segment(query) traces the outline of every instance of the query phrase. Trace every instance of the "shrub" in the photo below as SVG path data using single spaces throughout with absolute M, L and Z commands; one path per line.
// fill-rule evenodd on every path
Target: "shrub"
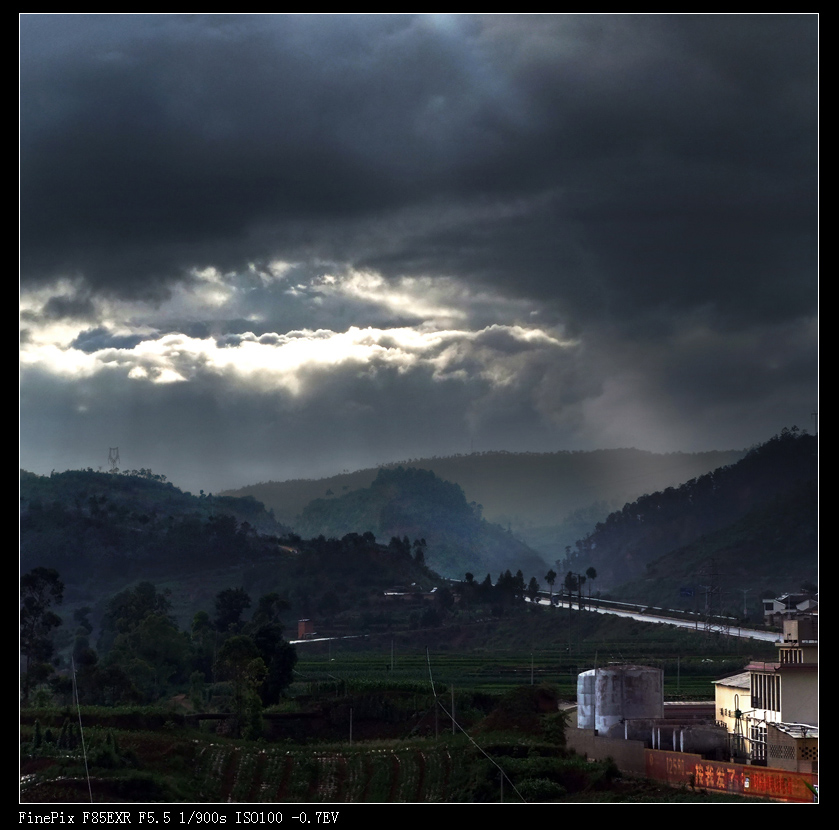
M 556 801 L 561 799 L 566 794 L 566 790 L 559 784 L 546 778 L 525 779 L 518 787 L 518 789 L 524 799 L 528 802 L 541 802 Z

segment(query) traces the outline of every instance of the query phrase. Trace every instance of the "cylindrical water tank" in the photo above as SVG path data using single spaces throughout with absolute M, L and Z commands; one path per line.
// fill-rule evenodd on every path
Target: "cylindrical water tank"
M 616 665 L 584 672 L 578 675 L 577 700 L 578 727 L 582 729 L 596 729 L 603 734 L 614 724 L 637 718 L 663 718 L 663 673 L 660 669 L 634 665 Z

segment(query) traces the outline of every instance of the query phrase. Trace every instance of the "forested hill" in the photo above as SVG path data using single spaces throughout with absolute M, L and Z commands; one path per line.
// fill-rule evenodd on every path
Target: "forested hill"
M 612 593 L 624 600 L 691 609 L 703 601 L 704 590 L 700 587 L 712 581 L 722 592 L 722 608 L 738 615 L 745 605 L 756 612 L 760 606 L 760 597 L 768 593 L 775 597 L 788 590 L 797 591 L 807 583 L 818 584 L 818 542 L 817 487 L 815 481 L 807 481 L 792 490 L 751 511 L 730 525 L 705 535 L 688 545 L 670 552 L 648 564 L 644 578 L 620 586 Z
M 64 606 L 92 606 L 92 622 L 98 627 L 108 597 L 146 581 L 171 591 L 172 609 L 180 624 L 186 626 L 196 611 L 209 607 L 218 591 L 241 587 L 254 597 L 274 591 L 289 602 L 287 625 L 302 616 L 334 614 L 339 610 L 356 615 L 387 588 L 398 584 L 426 592 L 445 583 L 422 562 L 424 547 L 402 536 L 377 543 L 371 533 L 348 532 L 339 539 L 320 537 L 307 542 L 274 521 L 261 504 L 251 499 L 186 494 L 149 471 L 114 475 L 88 471 L 67 471 L 44 477 L 21 472 L 21 572 L 53 568 L 66 588 Z
M 461 486 L 440 479 L 431 471 L 399 467 L 394 469 L 381 469 L 370 487 L 350 492 L 338 498 L 321 498 L 310 503 L 295 522 L 295 528 L 303 536 L 323 535 L 340 537 L 347 533 L 369 531 L 381 539 L 409 537 L 425 538 L 426 542 L 425 560 L 430 567 L 447 577 L 460 578 L 468 571 L 481 576 L 487 573 L 494 575 L 507 569 L 521 569 L 525 575 L 541 578 L 547 566 L 538 554 L 501 527 L 482 520 L 480 504 L 468 503 Z
M 744 522 L 749 515 L 757 516 L 768 508 L 782 513 L 789 505 L 797 505 L 800 521 L 786 524 L 791 536 L 780 543 L 787 548 L 787 562 L 799 562 L 808 575 L 814 570 L 817 555 L 815 517 L 817 467 L 817 438 L 793 428 L 785 430 L 765 443 L 753 449 L 740 461 L 689 481 L 677 488 L 670 488 L 642 497 L 613 513 L 586 537 L 578 542 L 569 564 L 576 572 L 591 566 L 596 568 L 601 587 L 607 588 L 645 576 L 647 565 L 665 555 L 694 544 L 703 537 Z M 801 514 L 802 499 L 811 506 L 811 510 Z M 763 568 L 771 568 L 769 560 L 763 559 Z M 759 556 L 755 567 L 762 567 Z M 811 529 L 806 532 L 801 522 Z
M 115 579 L 148 579 L 161 572 L 186 571 L 214 563 L 232 563 L 248 559 L 268 543 L 261 534 L 273 535 L 276 549 L 276 537 L 287 532 L 256 499 L 189 494 L 177 489 L 162 476 L 145 469 L 131 474 L 112 474 L 81 470 L 41 476 L 21 471 L 21 570 L 37 567 L 56 568 L 68 584 Z

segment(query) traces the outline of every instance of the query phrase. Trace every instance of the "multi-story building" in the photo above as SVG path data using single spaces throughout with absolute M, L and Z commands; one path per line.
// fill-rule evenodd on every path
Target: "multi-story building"
M 764 621 L 767 625 L 776 625 L 781 626 L 785 619 L 792 619 L 801 614 L 816 614 L 818 610 L 818 601 L 815 595 L 807 593 L 796 594 L 788 593 L 775 598 L 763 599 Z
M 750 694 L 750 672 L 746 671 L 715 682 L 715 695 L 716 721 L 718 725 L 725 727 L 730 737 L 730 749 L 732 758 L 742 761 L 746 760 L 749 752 L 748 745 L 748 728 L 743 713 L 751 709 Z
M 725 726 L 731 735 L 732 755 L 746 754 L 752 762 L 777 766 L 777 760 L 800 762 L 799 766 L 784 766 L 810 772 L 817 771 L 818 701 L 818 644 L 817 617 L 813 615 L 784 621 L 783 637 L 777 642 L 778 662 L 751 663 L 745 672 L 716 682 L 715 697 L 718 721 Z

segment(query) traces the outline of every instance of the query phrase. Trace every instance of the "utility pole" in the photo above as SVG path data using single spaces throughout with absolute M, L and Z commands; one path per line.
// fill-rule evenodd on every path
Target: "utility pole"
M 708 633 L 716 632 L 728 634 L 728 627 L 722 620 L 722 592 L 719 583 L 719 574 L 717 570 L 715 558 L 711 558 L 701 574 L 707 578 L 709 585 L 703 586 L 706 590 L 705 601 L 705 611 L 704 630 Z
M 568 611 L 568 643 L 569 665 L 570 663 L 570 657 L 572 649 L 572 605 L 569 596 Z
M 740 589 L 743 594 L 743 616 L 744 620 L 747 618 L 748 614 L 746 600 L 746 594 L 752 589 Z

